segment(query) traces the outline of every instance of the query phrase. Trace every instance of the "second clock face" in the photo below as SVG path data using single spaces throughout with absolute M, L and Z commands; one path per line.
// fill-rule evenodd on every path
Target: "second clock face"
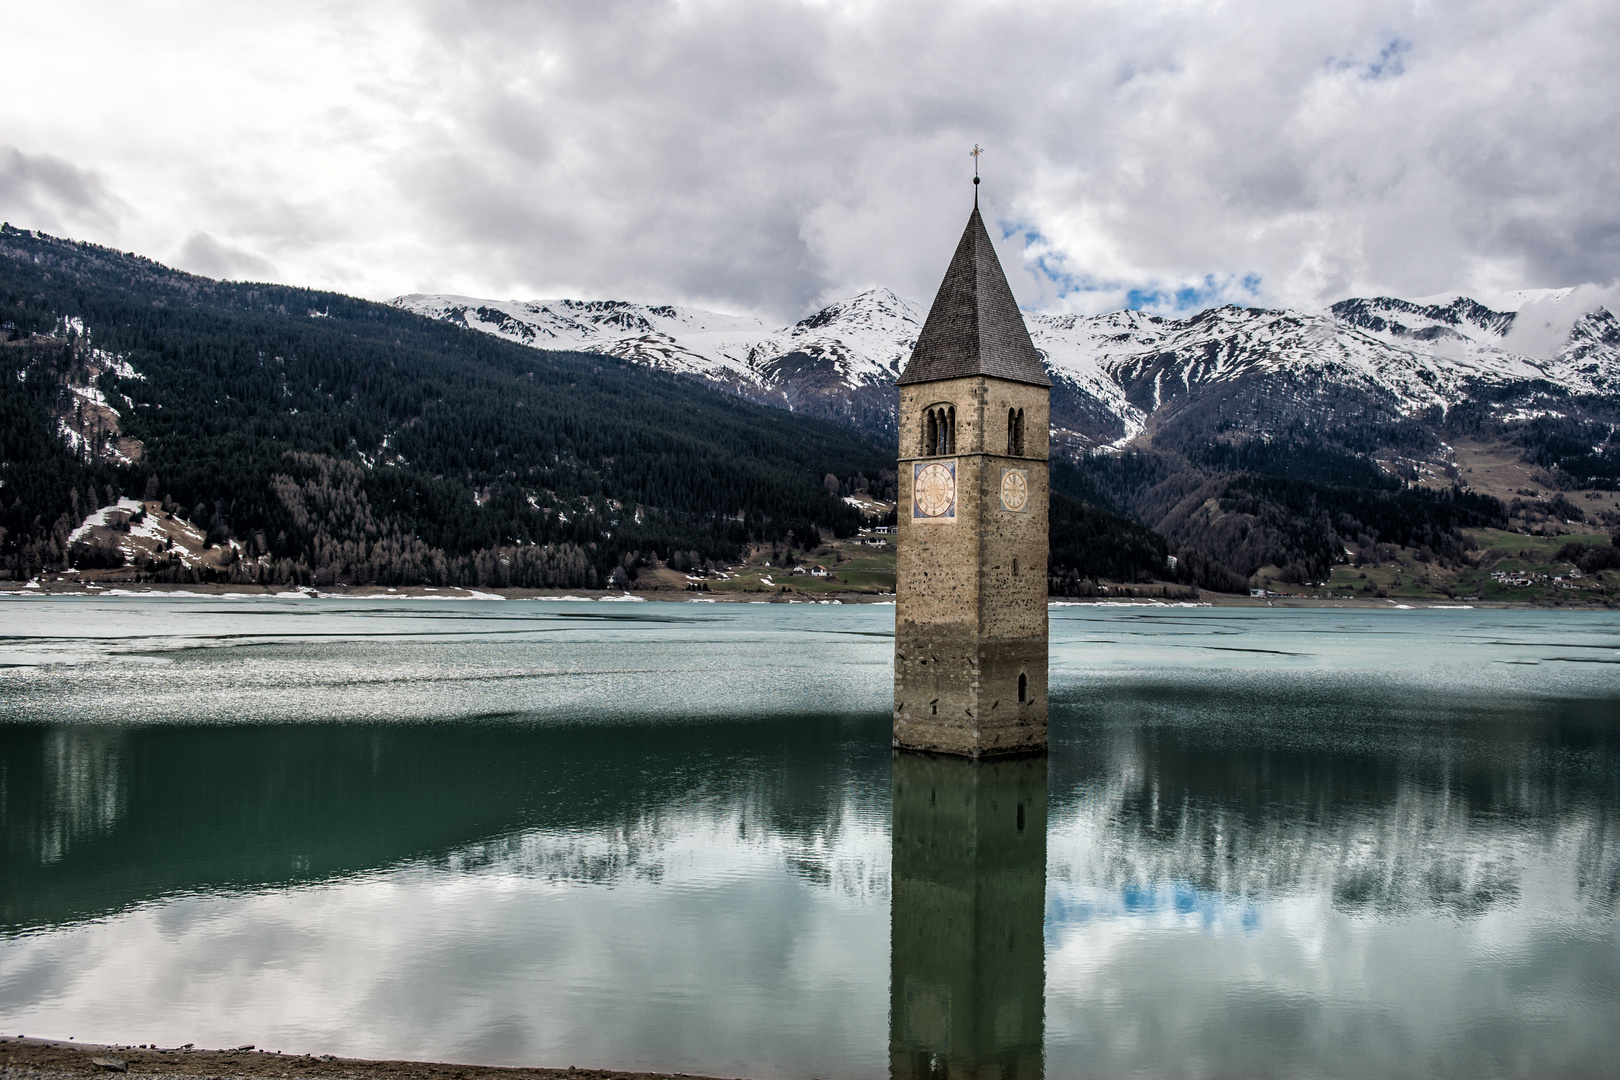
M 1027 474 L 1025 470 L 1008 468 L 1002 470 L 1001 495 L 1002 509 L 1015 512 L 1026 512 L 1028 508 L 1029 490 Z

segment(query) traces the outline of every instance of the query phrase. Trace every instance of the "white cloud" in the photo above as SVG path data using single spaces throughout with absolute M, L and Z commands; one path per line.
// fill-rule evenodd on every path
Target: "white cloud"
M 1504 347 L 1521 355 L 1550 358 L 1569 341 L 1571 328 L 1584 314 L 1602 308 L 1620 312 L 1620 282 L 1605 286 L 1586 284 L 1569 291 L 1543 297 L 1532 298 L 1517 307 L 1517 315 L 1504 342 Z
M 1491 293 L 1620 278 L 1620 76 L 1611 60 L 1620 10 L 1600 0 L 1356 0 L 1336 5 L 1172 0 L 864 5 L 761 0 L 619 0 L 603 3 L 286 4 L 270 9 L 177 0 L 137 11 L 111 2 L 27 7 L 11 14 L 15 40 L 74 41 L 74 78 L 62 79 L 52 49 L 16 50 L 7 62 L 13 84 L 53 87 L 0 100 L 0 122 L 20 152 L 101 179 L 100 216 L 55 217 L 35 189 L 0 182 L 0 214 L 23 226 L 63 219 L 82 236 L 162 255 L 200 234 L 261 259 L 285 279 L 382 297 L 415 290 L 523 297 L 573 295 L 684 302 L 784 318 L 876 282 L 915 297 L 931 296 L 969 205 L 970 145 L 985 144 L 985 211 L 1009 235 L 1000 248 L 1026 305 L 1094 310 L 1156 295 L 1160 306 L 1230 301 L 1318 305 L 1349 294 Z

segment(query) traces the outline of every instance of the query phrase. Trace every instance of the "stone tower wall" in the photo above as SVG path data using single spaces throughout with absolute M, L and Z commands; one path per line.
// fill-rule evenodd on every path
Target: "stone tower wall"
M 985 375 L 900 386 L 900 445 L 896 633 L 895 746 L 978 757 L 1043 749 L 1046 741 L 1049 390 Z M 956 463 L 957 514 L 950 520 L 917 520 L 912 515 L 913 464 L 933 460 Z M 956 409 L 956 454 L 940 457 L 924 454 L 923 416 L 937 404 Z M 1003 473 L 1012 467 L 1027 477 L 1028 499 L 1025 509 L 1014 513 L 1002 507 Z M 1024 453 L 1007 453 L 1008 409 L 1024 409 Z M 1025 679 L 1024 701 L 1018 699 L 1019 675 Z

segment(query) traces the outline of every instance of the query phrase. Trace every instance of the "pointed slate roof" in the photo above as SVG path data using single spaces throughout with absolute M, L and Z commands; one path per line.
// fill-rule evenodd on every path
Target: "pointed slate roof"
M 1028 333 L 976 204 L 927 317 L 909 363 L 897 381 L 897 386 L 980 374 L 1049 388 L 1052 384 Z

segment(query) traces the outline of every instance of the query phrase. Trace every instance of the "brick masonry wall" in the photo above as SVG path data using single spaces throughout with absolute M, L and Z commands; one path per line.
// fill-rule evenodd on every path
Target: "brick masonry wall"
M 983 375 L 901 386 L 895 685 L 895 746 L 979 757 L 1044 749 L 1046 743 L 1048 491 L 1048 389 Z M 913 466 L 928 461 L 955 462 L 957 502 L 954 520 L 912 519 Z M 957 418 L 956 454 L 949 457 L 923 456 L 923 417 L 928 407 L 954 405 Z M 1023 469 L 1029 489 L 1026 511 L 1006 511 L 1000 497 L 1004 469 Z M 1008 408 L 1024 410 L 1025 452 L 1017 457 L 1006 453 Z M 1025 702 L 1017 701 L 1018 675 L 1026 678 Z

